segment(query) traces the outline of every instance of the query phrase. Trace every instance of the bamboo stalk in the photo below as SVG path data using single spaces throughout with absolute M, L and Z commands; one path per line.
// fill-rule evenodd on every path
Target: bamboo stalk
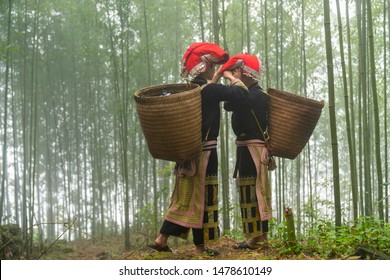
M 287 242 L 289 246 L 294 246 L 296 243 L 295 226 L 294 221 L 293 212 L 291 208 L 285 208 L 284 210 L 284 214 L 286 221 L 287 228 L 286 231 L 287 238 Z

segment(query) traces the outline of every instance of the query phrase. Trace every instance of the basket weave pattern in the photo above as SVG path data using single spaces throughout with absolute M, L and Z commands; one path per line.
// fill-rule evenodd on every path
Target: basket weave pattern
M 137 91 L 134 96 L 138 117 L 151 155 L 155 158 L 182 163 L 187 160 L 198 156 L 202 148 L 201 133 L 201 124 L 202 123 L 200 86 L 192 84 L 165 84 L 144 88 Z M 163 89 L 171 93 L 169 96 L 161 96 Z
M 294 159 L 303 149 L 311 136 L 320 116 L 324 105 L 324 101 L 319 101 L 272 88 L 269 88 L 267 92 L 269 96 L 269 120 L 268 127 L 270 138 L 269 142 L 271 147 L 272 155 L 285 158 Z

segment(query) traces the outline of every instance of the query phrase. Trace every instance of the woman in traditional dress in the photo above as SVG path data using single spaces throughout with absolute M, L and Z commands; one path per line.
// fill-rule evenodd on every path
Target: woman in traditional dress
M 225 63 L 229 57 L 228 53 L 214 43 L 201 42 L 192 44 L 185 53 L 182 59 L 182 76 L 191 82 L 201 86 L 202 106 L 202 139 L 204 147 L 199 158 L 189 161 L 183 166 L 175 165 L 175 174 L 176 178 L 174 190 L 171 199 L 171 203 L 160 231 L 160 235 L 155 239 L 155 243 L 149 246 L 159 251 L 172 251 L 168 246 L 168 236 L 187 238 L 190 228 L 192 230 L 195 252 L 199 254 L 205 252 L 210 255 L 218 255 L 217 251 L 206 246 L 205 244 L 218 238 L 220 234 L 218 220 L 218 168 L 217 139 L 219 134 L 220 118 L 220 101 L 233 101 L 243 95 L 247 90 L 239 80 L 232 77 L 232 81 L 238 86 L 228 87 L 217 83 L 223 74 L 215 71 L 215 65 Z
M 268 97 L 260 86 L 259 82 L 261 78 L 261 62 L 256 56 L 247 54 L 239 54 L 230 58 L 228 62 L 221 67 L 220 72 L 224 73 L 224 77 L 231 79 L 238 78 L 245 84 L 249 91 L 244 93 L 243 98 L 238 102 L 226 102 L 223 109 L 233 112 L 231 121 L 233 130 L 236 136 L 236 143 L 237 147 L 236 156 L 236 165 L 234 174 L 239 195 L 243 228 L 246 239 L 247 240 L 237 244 L 236 248 L 243 248 L 257 249 L 262 245 L 258 243 L 267 242 L 268 222 L 272 216 L 271 191 L 267 166 L 270 160 L 268 156 L 268 150 L 264 138 L 264 133 L 267 128 Z

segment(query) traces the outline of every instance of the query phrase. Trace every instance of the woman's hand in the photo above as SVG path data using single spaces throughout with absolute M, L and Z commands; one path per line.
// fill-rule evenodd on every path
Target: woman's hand
M 211 79 L 209 83 L 217 83 L 219 80 L 223 75 L 220 71 L 216 71 L 214 75 L 213 76 L 212 81 Z
M 223 76 L 224 78 L 229 80 L 230 81 L 230 85 L 234 85 L 241 81 L 240 79 L 235 77 L 234 73 L 231 71 L 225 71 L 223 74 Z
M 231 82 L 234 78 L 235 80 L 235 78 L 232 71 L 228 70 L 230 71 L 225 71 L 223 72 L 223 76 L 224 78 L 230 80 Z

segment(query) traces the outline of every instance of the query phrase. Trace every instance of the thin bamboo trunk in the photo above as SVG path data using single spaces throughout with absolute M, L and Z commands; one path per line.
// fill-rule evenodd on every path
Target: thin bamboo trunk
M 390 58 L 390 53 L 387 53 L 387 48 L 385 48 L 384 55 L 384 114 L 384 139 L 385 137 L 384 150 L 389 152 L 388 135 L 388 95 L 388 91 L 387 76 L 388 70 L 387 68 L 389 64 L 387 62 L 387 54 Z M 388 164 L 389 160 L 389 156 L 387 152 L 385 152 L 385 160 L 384 158 L 385 166 L 385 183 L 386 181 L 385 190 L 385 205 L 389 205 L 389 184 L 390 186 L 389 179 L 390 181 L 389 172 L 389 168 Z M 390 36 L 389 37 L 390 31 L 390 0 L 387 3 L 387 25 L 388 23 L 387 33 L 389 38 L 389 42 L 386 43 L 386 9 L 385 7 L 384 10 L 384 45 L 389 45 L 390 45 Z M 385 207 L 385 222 L 389 224 L 389 207 Z M 384 0 L 384 6 L 386 7 L 386 2 Z
M 338 147 L 336 124 L 335 101 L 334 79 L 333 66 L 333 57 L 331 39 L 330 17 L 330 13 L 329 0 L 324 0 L 324 23 L 325 33 L 326 49 L 327 65 L 328 83 L 329 105 L 330 124 L 331 134 L 332 148 L 333 170 L 334 197 L 335 211 L 335 223 L 336 227 L 341 226 L 341 208 L 340 193 L 339 170 Z
M 374 120 L 375 132 L 374 130 L 375 138 L 375 155 L 376 163 L 377 179 L 378 197 L 377 202 L 378 206 L 379 218 L 382 222 L 384 219 L 384 215 L 383 192 L 383 177 L 382 170 L 381 149 L 381 145 L 379 111 L 378 98 L 377 94 L 376 79 L 376 75 L 374 41 L 373 21 L 372 16 L 371 0 L 367 0 L 367 6 L 368 28 L 368 34 L 370 54 L 371 82 L 373 99 L 374 113 Z
M 263 31 L 264 33 L 264 55 L 263 53 L 264 59 L 263 63 L 265 66 L 266 84 L 266 88 L 268 88 L 271 82 L 270 79 L 270 74 L 268 62 L 269 61 L 268 54 L 268 29 L 267 10 L 267 1 L 265 0 L 263 6 L 263 8 L 264 12 L 262 13 L 264 25 Z
M 354 221 L 358 218 L 357 207 L 357 201 L 358 201 L 356 189 L 357 182 L 355 181 L 356 177 L 354 176 L 355 172 L 355 164 L 353 148 L 353 140 L 354 136 L 352 135 L 351 126 L 350 114 L 349 103 L 348 89 L 346 69 L 345 60 L 344 49 L 343 34 L 342 32 L 343 28 L 341 18 L 340 5 L 339 0 L 336 1 L 337 10 L 338 24 L 339 42 L 340 52 L 340 56 L 342 71 L 342 79 L 344 95 L 344 104 L 345 106 L 346 118 L 347 136 L 349 152 L 350 166 L 351 172 L 350 172 L 352 192 L 353 216 Z
M 365 209 L 365 199 L 363 186 L 364 184 L 364 176 L 365 174 L 363 170 L 364 166 L 363 157 L 363 119 L 362 115 L 367 113 L 365 111 L 362 113 L 363 104 L 362 103 L 362 97 L 363 85 L 365 85 L 364 75 L 365 73 L 364 69 L 365 63 L 363 52 L 365 51 L 365 47 L 363 43 L 362 21 L 361 0 L 356 0 L 356 8 L 357 26 L 357 30 L 359 45 L 358 51 L 359 63 L 359 73 L 358 80 L 359 78 L 358 97 L 358 117 L 359 123 L 358 128 L 358 141 L 359 173 L 358 171 L 359 179 L 359 187 L 360 215 L 364 215 Z
M 361 5 L 362 14 L 361 27 L 362 34 L 361 35 L 362 42 L 361 43 L 362 50 L 361 53 L 362 57 L 360 58 L 362 63 L 361 74 L 362 90 L 361 88 L 362 96 L 362 100 L 363 140 L 363 156 L 364 192 L 365 210 L 364 212 L 366 216 L 370 216 L 373 214 L 372 195 L 371 165 L 371 150 L 370 145 L 371 145 L 369 119 L 369 106 L 368 102 L 369 98 L 368 94 L 367 77 L 367 55 L 366 38 L 367 34 L 366 23 L 367 12 L 366 7 L 366 0 L 362 0 Z
M 348 59 L 348 69 L 349 97 L 348 103 L 350 104 L 349 108 L 350 116 L 350 142 L 349 146 L 350 152 L 351 178 L 351 182 L 353 203 L 353 214 L 354 218 L 359 216 L 359 205 L 358 178 L 357 173 L 356 150 L 356 142 L 355 138 L 356 134 L 355 129 L 356 123 L 355 125 L 354 95 L 353 78 L 352 59 L 351 36 L 350 26 L 349 19 L 349 9 L 348 2 L 346 2 L 345 10 L 346 10 L 347 33 Z
M 201 37 L 202 41 L 205 41 L 204 28 L 203 15 L 202 0 L 197 1 L 199 2 L 199 15 L 200 21 L 201 33 Z
M 250 42 L 251 42 L 250 29 L 250 19 L 249 6 L 249 2 L 250 1 L 246 0 L 245 4 L 246 10 L 246 25 L 247 43 L 247 52 L 250 53 L 251 53 Z
M 1 186 L 0 203 L 0 221 L 2 221 L 3 216 L 3 212 L 5 197 L 5 193 L 7 177 L 7 169 L 8 165 L 7 158 L 7 150 L 8 128 L 8 95 L 9 81 L 10 59 L 10 54 L 9 47 L 7 47 L 6 54 L 6 61 L 5 78 L 4 101 L 4 116 L 3 123 L 4 127 L 3 136 L 3 151 L 2 156 L 3 162 Z M 12 1 L 10 0 L 8 2 L 8 14 L 7 37 L 7 46 L 11 46 L 11 29 Z

